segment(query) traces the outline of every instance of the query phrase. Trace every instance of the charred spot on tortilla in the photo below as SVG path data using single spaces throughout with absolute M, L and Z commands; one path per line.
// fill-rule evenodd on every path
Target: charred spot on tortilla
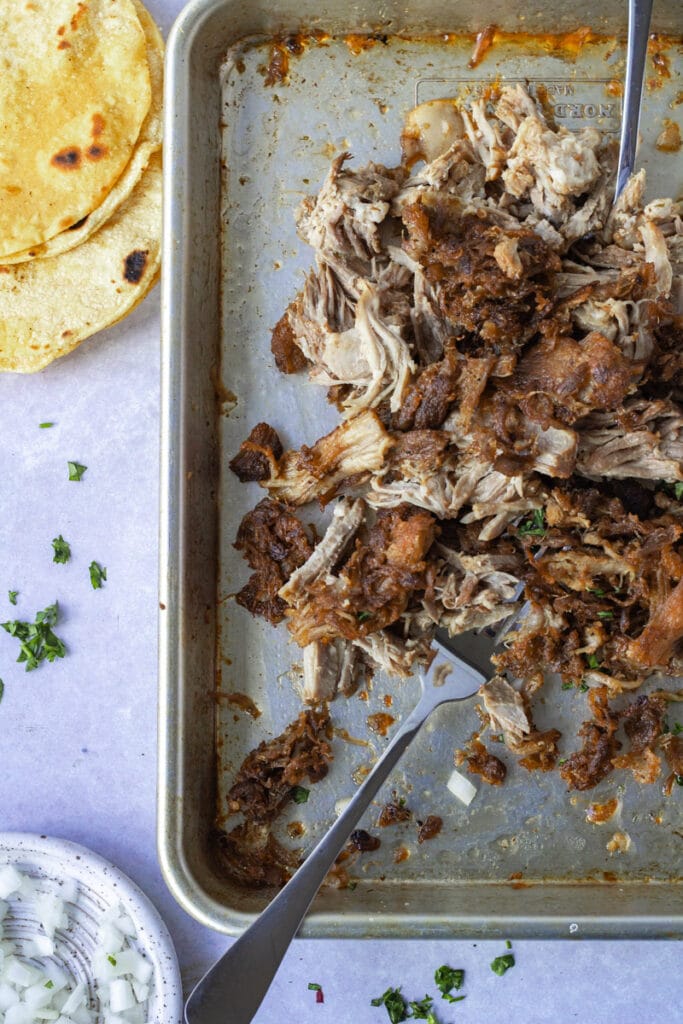
M 130 283 L 135 284 L 141 280 L 147 263 L 148 254 L 148 250 L 133 250 L 124 260 L 124 279 Z
M 66 40 L 62 39 L 58 44 L 57 48 L 60 50 L 65 50 L 63 49 L 71 48 L 71 44 Z
M 76 147 L 68 147 L 55 153 L 50 161 L 53 165 L 62 169 L 70 170 L 78 168 L 81 162 L 81 151 Z
M 100 136 L 104 130 L 105 124 L 103 116 L 99 113 L 95 113 L 92 118 L 92 134 L 93 138 Z
M 78 24 L 80 19 L 87 9 L 88 5 L 86 2 L 79 2 L 77 8 L 76 12 L 71 19 L 70 23 L 70 27 L 73 32 L 78 28 Z
M 97 145 L 91 145 L 88 149 L 86 154 L 90 160 L 98 160 L 107 155 L 107 151 L 106 147 Z
M 78 229 L 84 225 L 88 221 L 88 214 L 77 221 L 68 226 L 68 230 L 72 231 Z

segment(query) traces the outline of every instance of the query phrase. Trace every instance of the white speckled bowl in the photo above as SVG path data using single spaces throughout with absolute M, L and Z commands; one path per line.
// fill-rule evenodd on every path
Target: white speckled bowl
M 66 840 L 28 833 L 0 832 L 0 866 L 10 863 L 38 881 L 38 892 L 41 878 L 58 884 L 72 878 L 78 885 L 77 903 L 68 903 L 69 927 L 55 933 L 56 959 L 69 971 L 73 979 L 86 983 L 93 1006 L 95 989 L 91 963 L 97 940 L 97 930 L 101 915 L 112 905 L 120 904 L 134 923 L 138 937 L 132 944 L 153 963 L 154 972 L 150 990 L 148 1017 L 150 1024 L 178 1024 L 182 1019 L 183 1001 L 179 969 L 172 940 L 156 909 L 140 889 L 116 867 L 92 851 Z M 20 953 L 23 942 L 33 937 L 38 930 L 37 922 L 31 918 L 28 906 L 9 897 L 10 913 L 3 923 L 5 937 L 16 941 Z

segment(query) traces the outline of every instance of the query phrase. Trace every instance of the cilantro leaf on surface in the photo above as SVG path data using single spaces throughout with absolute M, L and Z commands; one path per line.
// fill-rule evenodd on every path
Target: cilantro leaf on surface
M 97 561 L 92 561 L 89 567 L 89 571 L 90 579 L 93 589 L 102 589 L 103 581 L 107 581 L 107 572 L 106 567 L 102 567 Z
M 17 659 L 17 663 L 26 663 L 26 672 L 36 669 L 45 659 L 51 663 L 57 658 L 64 658 L 66 651 L 65 645 L 54 633 L 52 627 L 57 624 L 59 610 L 57 601 L 36 614 L 34 623 L 18 620 L 8 621 L 0 624 L 10 636 L 16 637 L 20 644 L 20 653 Z
M 69 481 L 80 481 L 87 468 L 87 467 L 76 462 L 68 461 Z
M 376 1006 L 385 1005 L 391 1024 L 400 1024 L 408 1018 L 406 1003 L 401 994 L 400 989 L 394 988 L 388 988 L 383 995 L 371 1000 L 371 1005 Z
M 71 554 L 70 544 L 64 540 L 63 536 L 60 534 L 58 537 L 53 539 L 52 544 L 54 551 L 53 562 L 63 564 L 70 560 Z
M 504 975 L 507 971 L 515 965 L 514 954 L 509 953 L 495 958 L 491 963 L 490 967 L 493 972 L 500 976 Z
M 441 993 L 442 998 L 450 1002 L 460 1001 L 463 997 L 454 997 L 450 994 L 453 989 L 458 990 L 462 988 L 465 972 L 461 969 L 453 969 L 447 965 L 443 965 L 435 971 L 434 980 Z

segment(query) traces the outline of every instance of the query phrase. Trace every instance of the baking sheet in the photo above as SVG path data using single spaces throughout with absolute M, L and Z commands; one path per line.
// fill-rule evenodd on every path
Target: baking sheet
M 250 572 L 232 545 L 241 516 L 265 495 L 257 484 L 241 485 L 226 466 L 254 424 L 264 419 L 278 430 L 286 448 L 310 444 L 340 421 L 323 390 L 301 376 L 280 375 L 269 351 L 270 330 L 300 286 L 313 254 L 296 236 L 293 213 L 303 196 L 317 191 L 335 154 L 348 149 L 358 167 L 370 159 L 394 166 L 400 159 L 398 140 L 405 112 L 417 101 L 478 91 L 489 80 L 530 81 L 533 89 L 543 86 L 559 121 L 574 129 L 591 123 L 609 132 L 618 131 L 623 49 L 610 40 L 582 46 L 578 55 L 510 44 L 496 46 L 477 69 L 468 70 L 471 40 L 386 38 L 363 50 L 345 38 L 309 39 L 299 56 L 289 56 L 289 82 L 268 87 L 264 79 L 273 44 L 249 40 L 232 51 L 222 71 L 223 121 L 222 351 L 221 372 L 217 689 L 218 807 L 224 807 L 225 795 L 244 756 L 255 744 L 280 732 L 300 711 L 301 650 L 289 643 L 285 627 L 274 628 L 238 607 L 232 598 Z M 589 793 L 568 795 L 559 774 L 529 773 L 503 752 L 509 771 L 505 785 L 497 789 L 478 782 L 479 794 L 469 809 L 461 806 L 445 789 L 456 749 L 477 726 L 473 700 L 437 710 L 362 824 L 383 840 L 378 852 L 363 855 L 350 870 L 359 888 L 339 894 L 351 907 L 371 892 L 390 892 L 392 914 L 403 895 L 429 887 L 433 893 L 471 882 L 547 885 L 594 881 L 611 884 L 664 883 L 679 875 L 683 822 L 678 798 L 663 799 L 660 785 L 640 787 L 626 774 L 617 772 Z M 334 763 L 326 780 L 312 787 L 308 804 L 292 806 L 275 829 L 284 844 L 308 850 L 333 820 L 336 802 L 351 794 L 360 773 L 377 757 L 386 741 L 367 730 L 368 714 L 388 711 L 397 721 L 417 702 L 418 681 L 397 681 L 377 674 L 367 692 L 331 704 L 331 717 L 353 740 L 333 739 Z M 648 197 L 680 191 L 680 154 L 661 153 L 655 145 L 665 117 L 681 124 L 679 47 L 663 47 L 665 75 L 651 64 L 643 108 L 641 162 L 648 171 Z M 576 726 L 587 716 L 586 695 L 550 684 L 536 702 L 538 727 L 557 726 L 562 730 L 561 757 L 575 749 Z M 413 812 L 413 822 L 378 830 L 375 826 L 380 807 L 395 791 Z M 618 796 L 620 811 L 601 827 L 586 822 L 586 806 Z M 418 847 L 415 820 L 438 813 L 445 822 L 440 836 Z M 256 719 L 224 697 L 234 692 L 249 695 L 262 714 Z M 611 854 L 606 847 L 616 830 L 629 833 L 629 852 Z M 293 820 L 303 823 L 305 834 L 294 843 L 285 828 Z M 320 521 L 315 509 L 305 508 L 301 515 Z M 410 856 L 395 863 L 402 849 Z

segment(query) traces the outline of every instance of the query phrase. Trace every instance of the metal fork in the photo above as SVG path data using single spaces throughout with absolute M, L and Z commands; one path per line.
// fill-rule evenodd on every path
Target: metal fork
M 284 956 L 320 886 L 344 847 L 350 834 L 391 772 L 426 720 L 436 708 L 445 703 L 463 700 L 473 695 L 493 673 L 489 659 L 495 648 L 490 639 L 468 635 L 473 656 L 456 655 L 438 639 L 434 642 L 437 652 L 428 671 L 420 674 L 421 694 L 419 702 L 394 735 L 383 754 L 342 813 L 282 890 L 256 920 L 197 984 L 188 999 L 185 1008 L 185 1022 L 192 1024 L 249 1024 L 260 1006 Z
M 626 69 L 620 147 L 614 201 L 618 199 L 630 176 L 634 170 L 641 105 L 642 87 L 646 62 L 648 38 L 652 12 L 653 0 L 629 0 L 629 15 Z

